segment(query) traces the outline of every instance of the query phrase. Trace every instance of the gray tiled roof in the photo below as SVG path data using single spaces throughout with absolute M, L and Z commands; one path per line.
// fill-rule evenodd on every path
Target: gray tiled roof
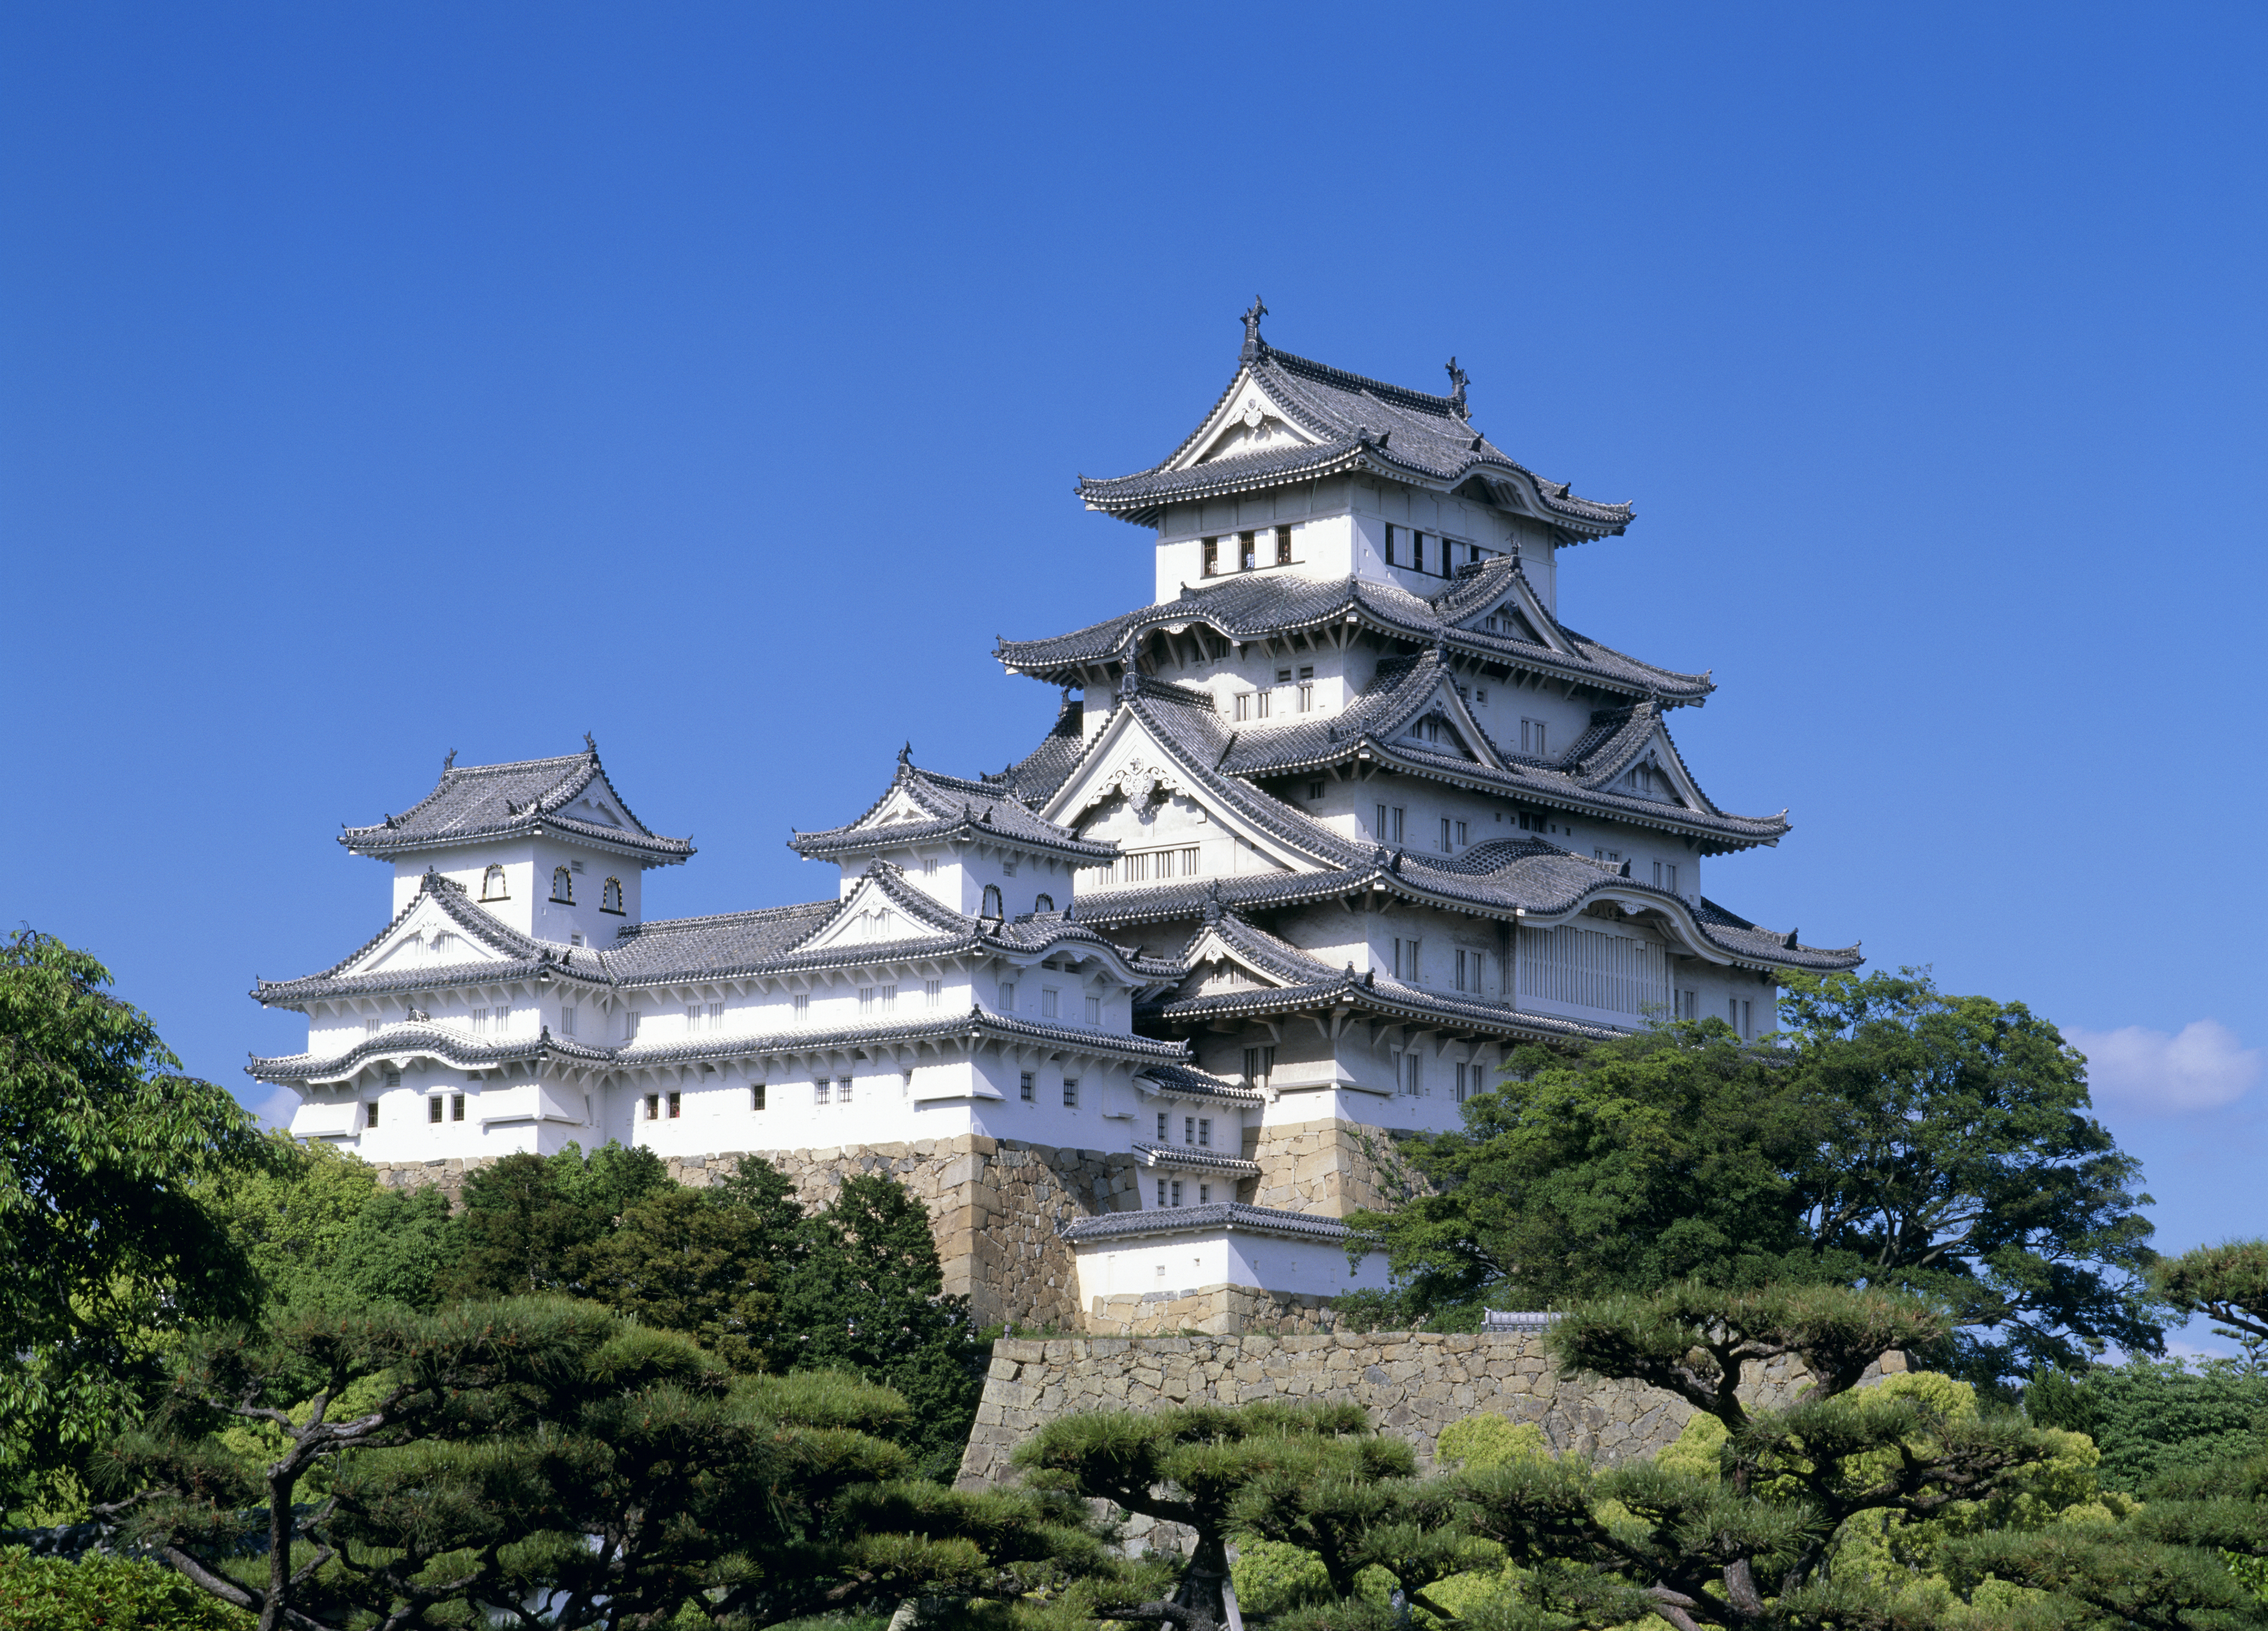
M 1184 589 L 1177 599 L 1135 609 L 1068 634 L 1036 640 L 999 642 L 995 655 L 1010 670 L 1064 685 L 1084 684 L 1088 668 L 1100 666 L 1117 671 L 1151 631 L 1200 625 L 1237 642 L 1289 636 L 1355 618 L 1382 635 L 1418 646 L 1444 645 L 1459 657 L 1588 683 L 1631 697 L 1658 697 L 1672 702 L 1698 702 L 1713 689 L 1711 678 L 1649 665 L 1557 624 L 1531 592 L 1520 594 L 1528 623 L 1545 624 L 1552 643 L 1537 643 L 1479 626 L 1487 611 L 1526 586 L 1516 557 L 1505 557 L 1465 570 L 1432 601 L 1412 594 L 1395 583 L 1355 577 L 1320 581 L 1284 573 L 1241 574 Z
M 1276 350 L 1263 343 L 1249 350 L 1236 375 L 1193 432 L 1159 465 L 1130 476 L 1079 480 L 1078 493 L 1091 506 L 1147 525 L 1168 502 L 1259 489 L 1358 469 L 1444 491 L 1476 477 L 1497 485 L 1499 502 L 1515 491 L 1539 504 L 1546 519 L 1579 538 L 1622 533 L 1633 516 L 1629 505 L 1599 503 L 1573 496 L 1565 484 L 1544 481 L 1475 432 L 1458 400 L 1393 386 Z M 1171 468 L 1189 454 L 1205 424 L 1236 389 L 1245 371 L 1314 443 L 1225 458 L 1178 469 Z
M 1055 854 L 1087 865 L 1116 858 L 1116 845 L 1090 842 L 1038 816 L 1009 790 L 990 782 L 967 780 L 916 768 L 903 756 L 890 786 L 857 821 L 836 829 L 793 834 L 789 845 L 810 859 L 841 859 L 924 841 L 983 839 Z M 874 822 L 875 814 L 902 793 L 929 819 Z
M 964 1012 L 922 1015 L 901 1021 L 831 1027 L 809 1027 L 750 1037 L 721 1036 L 692 1043 L 597 1047 L 555 1036 L 547 1029 L 534 1041 L 491 1044 L 448 1027 L 429 1023 L 394 1025 L 327 1059 L 306 1054 L 279 1058 L 253 1057 L 247 1073 L 261 1081 L 302 1081 L 350 1074 L 372 1059 L 420 1053 L 439 1058 L 453 1067 L 473 1069 L 546 1058 L 627 1069 L 890 1045 L 955 1037 L 1039 1043 L 1145 1064 L 1145 1074 L 1172 1067 L 1189 1055 L 1186 1043 L 1030 1021 L 973 1008 Z
M 1261 1090 L 1237 1086 L 1185 1064 L 1165 1064 L 1140 1072 L 1138 1079 L 1147 1082 L 1164 1095 L 1171 1097 L 1254 1104 L 1264 1103 L 1266 1096 Z
M 1104 1242 L 1174 1233 L 1212 1231 L 1250 1233 L 1331 1243 L 1344 1241 L 1348 1227 L 1336 1219 L 1236 1202 L 1225 1202 L 1199 1207 L 1153 1208 L 1108 1214 L 1073 1220 L 1058 1227 L 1063 1238 L 1076 1243 Z
M 1404 734 L 1427 713 L 1426 704 L 1454 675 L 1440 651 L 1435 650 L 1382 661 L 1372 681 L 1339 712 L 1275 724 L 1241 726 L 1226 742 L 1219 769 L 1248 780 L 1296 774 L 1364 757 L 1416 773 L 1444 778 L 1491 794 L 1626 820 L 1741 847 L 1776 839 L 1790 830 L 1785 811 L 1771 816 L 1739 816 L 1717 808 L 1686 771 L 1700 802 L 1695 807 L 1618 791 L 1611 786 L 1659 731 L 1669 741 L 1661 705 L 1649 698 L 1624 708 L 1594 711 L 1589 728 L 1561 755 L 1546 759 L 1507 752 L 1469 714 L 1454 721 L 1458 730 L 1477 734 L 1476 757 L 1440 749 Z
M 337 840 L 359 855 L 388 856 L 551 830 L 635 854 L 647 864 L 679 864 L 696 852 L 689 840 L 656 836 L 639 822 L 608 779 L 593 747 L 581 754 L 486 766 L 446 767 L 436 787 L 407 812 L 373 825 L 346 830 Z
M 351 1074 L 373 1059 L 422 1055 L 438 1058 L 453 1068 L 486 1070 L 507 1063 L 556 1058 L 581 1062 L 603 1062 L 612 1056 L 608 1050 L 594 1048 L 554 1035 L 546 1027 L 534 1040 L 492 1044 L 445 1025 L 424 1022 L 394 1025 L 376 1036 L 362 1038 L 340 1054 L 323 1059 L 308 1053 L 273 1058 L 252 1056 L 246 1073 L 258 1080 L 277 1082 L 332 1078 Z
M 1084 756 L 1087 747 L 1083 733 L 1084 706 L 1079 695 L 1066 694 L 1054 725 L 1035 749 L 999 773 L 981 778 L 987 788 L 1005 792 L 1035 808 L 1047 802 Z
M 1259 1162 L 1193 1146 L 1138 1141 L 1133 1147 L 1136 1155 L 1146 1165 L 1251 1177 L 1257 1176 L 1261 1170 Z

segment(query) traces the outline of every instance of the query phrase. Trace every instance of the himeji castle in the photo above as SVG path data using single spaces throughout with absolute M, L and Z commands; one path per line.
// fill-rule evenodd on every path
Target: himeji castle
M 1446 396 L 1388 384 L 1280 351 L 1263 340 L 1256 301 L 1233 379 L 1190 432 L 1152 469 L 1079 483 L 1085 505 L 1156 534 L 1153 602 L 1055 638 L 1001 643 L 1002 666 L 1063 690 L 1060 710 L 1034 750 L 997 774 L 944 775 L 902 756 L 870 805 L 844 824 L 795 834 L 794 848 L 840 874 L 824 899 L 683 919 L 644 917 L 642 876 L 695 853 L 634 815 L 597 752 L 445 770 L 423 799 L 339 842 L 393 868 L 391 916 L 365 943 L 324 972 L 256 987 L 258 1001 L 308 1017 L 307 1050 L 249 1068 L 301 1094 L 293 1135 L 335 1141 L 409 1182 L 517 1151 L 644 1144 L 689 1177 L 759 1152 L 808 1185 L 849 1170 L 896 1170 L 929 1203 L 949 1278 L 980 1317 L 1100 1330 L 1294 1328 L 1337 1293 L 1386 1283 L 1377 1258 L 1349 1263 L 1340 1216 L 1390 1199 L 1391 1134 L 1451 1127 L 1519 1045 L 1593 1039 L 1673 1019 L 1716 1016 L 1748 1037 L 1769 1030 L 1780 971 L 1851 969 L 1861 958 L 1752 923 L 1705 894 L 1711 858 L 1778 842 L 1788 820 L 1720 809 L 1678 752 L 1669 719 L 1709 697 L 1712 679 L 1631 658 L 1560 621 L 1560 570 L 1578 547 L 1623 534 L 1632 513 L 1536 476 L 1476 429 L 1455 362 Z

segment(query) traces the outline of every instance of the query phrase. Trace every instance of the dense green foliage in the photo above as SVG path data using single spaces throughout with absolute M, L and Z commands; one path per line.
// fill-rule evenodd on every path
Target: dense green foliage
M 2136 1359 L 2121 1367 L 2095 1369 L 2074 1376 L 2050 1370 L 2036 1374 L 2024 1396 L 2026 1413 L 2038 1425 L 2086 1434 L 2098 1445 L 2105 1486 L 2138 1494 L 2162 1475 L 2187 1472 L 2250 1453 L 2268 1410 L 2268 1376 L 2239 1361 L 2211 1360 L 2185 1363 Z
M 251 1615 L 223 1604 L 196 1588 L 178 1572 L 156 1561 L 91 1553 L 78 1560 L 34 1556 L 22 1547 L 0 1547 L 0 1631 L 252 1631 L 254 1622 Z
M 19 1357 L 0 1371 L 0 1486 L 11 1503 L 69 1483 L 71 1469 L 136 1406 L 169 1336 L 197 1319 L 245 1312 L 248 1280 L 239 1254 L 192 1192 L 194 1186 L 257 1161 L 262 1147 L 246 1114 L 220 1087 L 184 1075 L 147 1015 L 108 993 L 111 976 L 99 962 L 49 936 L 22 929 L 0 942 L 0 1352 Z
M 1728 1293 L 1690 1284 L 1648 1298 L 1614 1298 L 1573 1310 L 1549 1336 L 1565 1376 L 1637 1380 L 1679 1395 L 1696 1411 L 1680 1439 L 1651 1461 L 1605 1467 L 1547 1451 L 1535 1426 L 1478 1416 L 1443 1432 L 1437 1448 L 1445 1472 L 1415 1478 L 1406 1451 L 1367 1439 L 1359 1420 L 1270 1406 L 1078 1417 L 1047 1428 L 1019 1458 L 1058 1486 L 1195 1526 L 1200 1540 L 1174 1597 L 1110 1612 L 1199 1631 L 1217 1623 L 1207 1542 L 1226 1536 L 1241 1550 L 1233 1575 L 1242 1607 L 1278 1631 L 1383 1631 L 1393 1626 L 1557 1631 L 1663 1622 L 1682 1628 L 1974 1631 L 2268 1627 L 2259 1578 L 2268 1563 L 2268 1458 L 2218 1465 L 2138 1504 L 2102 1487 L 2089 1440 L 2030 1424 L 1946 1375 L 1900 1374 L 1855 1385 L 1882 1352 L 1925 1345 L 1948 1325 L 1945 1313 L 1911 1297 L 1817 1285 Z M 1801 1364 L 1814 1384 L 1786 1409 L 1756 1408 L 1748 1387 L 1766 1366 Z
M 459 1303 L 434 1316 L 392 1306 L 355 1315 L 320 1310 L 216 1334 L 181 1351 L 166 1400 L 142 1429 L 121 1438 L 97 1470 L 108 1501 L 99 1509 L 218 1599 L 261 1615 L 262 1627 L 460 1623 L 543 1600 L 546 1625 L 772 1624 L 833 1608 L 873 1608 L 914 1595 L 1014 1603 L 1034 1590 L 1071 1595 L 1123 1572 L 1071 1502 L 1035 1492 L 962 1495 L 912 1478 L 911 1411 L 898 1396 L 838 1372 L 740 1377 L 692 1341 L 564 1298 Z M 243 1547 L 248 1517 L 266 1532 L 264 1554 Z
M 1778 1038 L 1745 1044 L 1717 1021 L 1670 1024 L 1565 1059 L 1532 1049 L 1516 1055 L 1507 1081 L 1466 1103 L 1462 1130 L 1406 1140 L 1401 1153 L 1425 1189 L 1396 1212 L 1358 1214 L 1358 1244 L 1384 1245 L 1404 1288 L 1383 1316 L 1447 1321 L 1476 1305 L 1543 1307 L 1697 1279 L 1724 1288 L 1811 1281 L 1911 1291 L 1937 1298 L 1955 1312 L 1948 1361 L 1979 1382 L 2005 1383 L 2043 1365 L 2079 1366 L 2109 1345 L 2154 1353 L 2160 1341 L 2134 1163 L 2088 1114 L 2083 1061 L 2022 1005 L 1943 994 L 1911 970 L 1899 975 L 1789 977 Z

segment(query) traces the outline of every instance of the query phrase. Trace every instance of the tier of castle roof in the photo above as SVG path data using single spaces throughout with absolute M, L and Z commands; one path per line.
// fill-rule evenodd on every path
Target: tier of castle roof
M 637 856 L 648 865 L 681 863 L 696 852 L 691 840 L 658 836 L 639 822 L 608 779 L 593 742 L 581 754 L 457 769 L 453 751 L 434 789 L 401 816 L 387 815 L 379 823 L 342 830 L 337 841 L 357 854 L 383 857 L 533 836 L 552 830 L 584 842 Z
M 1633 516 L 1630 505 L 1601 503 L 1576 497 L 1565 484 L 1546 481 L 1497 447 L 1472 427 L 1461 398 L 1413 391 L 1284 352 L 1256 339 L 1247 345 L 1235 375 L 1199 424 L 1166 458 L 1146 470 L 1116 478 L 1079 478 L 1076 491 L 1089 506 L 1142 525 L 1154 525 L 1169 505 L 1359 472 L 1444 491 L 1478 481 L 1502 506 L 1536 513 L 1572 539 L 1622 533 Z M 1307 442 L 1191 463 L 1189 455 L 1221 410 L 1248 382 L 1258 387 Z
M 1359 577 L 1319 580 L 1284 573 L 1244 575 L 1182 589 L 1178 598 L 1128 612 L 1061 636 L 998 643 L 995 655 L 1009 670 L 1063 685 L 1087 684 L 1098 673 L 1111 679 L 1141 664 L 1143 641 L 1151 635 L 1202 628 L 1235 644 L 1286 640 L 1352 621 L 1390 642 L 1440 648 L 1466 661 L 1555 679 L 1576 681 L 1610 693 L 1675 704 L 1698 704 L 1714 689 L 1710 675 L 1682 673 L 1643 662 L 1561 625 L 1529 584 L 1516 554 L 1462 566 L 1440 594 L 1427 600 L 1392 582 Z

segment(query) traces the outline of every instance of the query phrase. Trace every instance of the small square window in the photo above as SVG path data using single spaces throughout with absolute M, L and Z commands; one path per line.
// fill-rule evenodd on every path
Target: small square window
M 1325 790 L 1325 783 L 1319 781 L 1312 781 L 1308 783 L 1307 796 L 1310 801 L 1319 801 L 1323 797 Z
M 1034 1072 L 1025 1071 L 1020 1075 L 1020 1096 L 1022 1102 L 1032 1103 L 1035 1098 L 1035 1077 Z
M 384 1073 L 383 1082 L 387 1089 L 398 1089 L 401 1084 L 401 1076 L 399 1070 L 389 1070 Z
M 1077 1079 L 1067 1077 L 1064 1079 L 1063 1090 L 1063 1103 L 1067 1107 L 1077 1107 L 1079 1101 L 1079 1083 Z

